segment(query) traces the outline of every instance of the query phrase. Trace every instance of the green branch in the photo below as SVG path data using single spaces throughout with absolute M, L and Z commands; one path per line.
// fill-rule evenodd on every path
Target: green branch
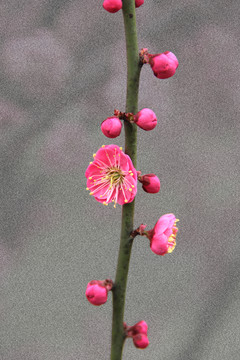
M 135 201 L 122 206 L 122 222 L 120 244 L 115 282 L 112 293 L 113 297 L 112 339 L 111 360 L 122 360 L 122 353 L 125 336 L 123 327 L 125 298 L 128 271 L 133 239 L 129 236 L 133 230 L 134 212 L 134 205 Z M 135 5 L 135 0 L 123 0 L 123 12 L 125 32 L 127 56 L 127 85 L 126 112 L 131 112 L 136 114 L 138 109 L 138 97 L 139 81 L 141 66 L 139 63 L 139 53 L 137 39 Z M 136 169 L 137 155 L 137 126 L 126 121 L 124 121 L 125 135 L 125 151 L 131 158 L 134 166 Z

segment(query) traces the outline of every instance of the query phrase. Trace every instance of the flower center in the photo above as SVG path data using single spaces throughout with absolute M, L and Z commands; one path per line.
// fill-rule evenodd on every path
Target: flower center
M 106 179 L 110 181 L 110 187 L 118 185 L 122 183 L 125 176 L 122 172 L 121 169 L 115 168 L 117 167 L 112 167 L 111 169 L 110 167 L 106 174 Z
M 176 225 L 176 222 L 180 221 L 178 220 L 180 219 L 176 219 L 176 221 L 175 221 L 172 229 L 172 233 L 168 239 L 168 253 L 171 253 L 174 249 L 176 245 L 176 236 L 178 229 Z

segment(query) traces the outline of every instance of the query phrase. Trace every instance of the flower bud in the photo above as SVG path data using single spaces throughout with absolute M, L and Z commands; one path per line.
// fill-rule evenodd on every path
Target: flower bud
M 145 231 L 145 235 L 149 238 L 150 242 L 150 247 L 153 252 L 158 255 L 164 255 L 167 253 L 171 253 L 174 249 L 176 245 L 176 236 L 178 229 L 176 226 L 176 222 L 178 221 L 174 215 L 170 213 L 171 214 L 166 214 L 160 217 L 153 229 L 149 231 Z
M 160 181 L 158 177 L 154 174 L 145 174 L 147 175 L 139 176 L 138 179 L 142 184 L 142 187 L 145 192 L 150 193 L 158 193 L 160 189 Z
M 101 127 L 102 132 L 105 136 L 110 138 L 114 138 L 120 135 L 122 126 L 122 124 L 118 117 L 110 117 L 108 118 L 102 122 Z
M 108 291 L 111 290 L 112 286 L 113 285 L 112 280 L 106 279 L 105 281 L 95 280 L 90 281 L 87 285 L 86 291 L 85 293 L 88 301 L 92 304 L 98 306 L 104 304 L 107 300 L 108 295 Z
M 142 320 L 143 321 L 140 321 L 133 326 L 132 328 L 135 332 L 135 334 L 139 334 L 140 333 L 146 335 L 147 335 L 148 326 L 146 322 Z
M 109 12 L 112 13 L 114 13 L 118 11 L 122 8 L 122 0 L 104 0 L 103 4 L 103 8 Z
M 133 326 L 129 327 L 128 327 L 125 322 L 124 325 L 125 332 L 127 337 L 132 337 L 134 344 L 137 348 L 142 348 L 142 349 L 146 348 L 149 344 L 149 339 L 148 341 L 147 334 L 148 326 L 146 322 L 142 320 L 143 321 L 140 321 Z
M 163 53 L 170 59 L 174 61 L 176 68 L 177 70 L 179 63 L 177 57 L 171 52 L 167 51 Z
M 176 70 L 178 66 L 178 61 L 176 57 L 173 53 L 169 52 L 159 54 L 155 55 L 151 55 L 149 59 L 149 62 L 151 66 L 155 76 L 160 79 L 165 79 L 170 77 L 174 75 Z
M 144 4 L 144 0 L 135 0 L 135 7 L 137 8 Z
M 157 119 L 155 114 L 151 109 L 145 108 L 144 108 L 137 113 L 134 118 L 134 122 L 137 123 L 135 124 L 144 130 L 149 131 L 155 128 L 157 124 Z
M 134 336 L 133 337 L 133 342 L 136 347 L 142 349 L 146 348 L 149 344 L 149 341 L 147 335 L 143 334 L 144 333 L 140 333 Z

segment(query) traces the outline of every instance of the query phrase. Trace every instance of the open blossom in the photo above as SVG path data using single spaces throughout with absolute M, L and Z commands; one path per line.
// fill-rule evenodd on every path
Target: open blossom
M 98 280 L 94 280 L 90 281 L 87 285 L 86 291 L 85 293 L 88 301 L 92 304 L 98 306 L 103 304 L 107 301 L 108 295 L 108 291 L 112 289 L 112 284 L 113 286 L 112 280 L 108 279 L 107 279 L 103 281 Z
M 116 203 L 121 205 L 132 202 L 137 192 L 137 172 L 133 165 L 130 157 L 122 151 L 122 148 L 112 144 L 110 145 L 104 145 L 93 155 L 94 161 L 90 163 L 85 173 L 87 180 L 87 190 L 90 190 L 90 195 L 94 196 L 96 200 L 106 205 L 111 202 L 115 202 L 114 207 L 116 207 Z
M 111 13 L 114 13 L 118 11 L 122 8 L 122 0 L 104 0 L 103 5 L 104 9 Z
M 115 138 L 119 136 L 121 132 L 122 126 L 122 124 L 118 117 L 110 117 L 108 118 L 102 122 L 101 127 L 102 133 L 107 137 L 111 138 Z
M 178 229 L 176 226 L 176 222 L 178 221 L 174 215 L 170 213 L 171 214 L 166 214 L 160 217 L 152 230 L 144 232 L 145 234 L 150 240 L 150 247 L 153 252 L 158 255 L 164 255 L 167 253 L 171 253 L 174 249 L 176 245 L 176 236 Z
M 149 54 L 149 63 L 151 66 L 154 73 L 154 74 L 157 78 L 164 79 L 168 78 L 174 75 L 176 70 L 178 66 L 178 61 L 176 57 L 172 52 L 166 51 L 166 52 L 159 54 L 157 54 L 153 55 Z

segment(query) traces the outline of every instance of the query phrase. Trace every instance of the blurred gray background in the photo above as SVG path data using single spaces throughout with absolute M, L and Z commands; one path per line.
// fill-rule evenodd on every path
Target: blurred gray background
M 102 1 L 38 0 L 3 0 L 0 4 L 0 105 L 1 231 L 0 237 L 1 329 L 0 360 L 105 360 L 110 358 L 111 320 L 111 292 L 108 302 L 101 307 L 90 306 L 85 297 L 86 284 L 93 279 L 114 278 L 118 252 L 121 216 L 121 207 L 103 206 L 88 195 L 84 173 L 92 156 L 102 144 L 115 144 L 124 146 L 124 134 L 113 140 L 104 137 L 100 130 L 101 121 L 113 114 L 115 108 L 124 111 L 126 84 L 126 56 L 122 13 L 111 14 L 102 9 Z M 146 46 L 151 54 L 168 50 L 176 54 L 180 64 L 174 77 L 166 80 L 157 79 L 148 65 L 142 67 L 138 108 L 150 107 L 158 116 L 158 125 L 151 133 L 138 129 L 138 169 L 145 173 L 155 172 L 161 180 L 161 191 L 156 195 L 146 194 L 139 185 L 136 198 L 135 227 L 145 222 L 150 230 L 162 214 L 173 212 L 180 220 L 176 248 L 172 254 L 160 257 L 152 253 L 147 238 L 139 237 L 134 240 L 127 291 L 125 320 L 129 326 L 143 319 L 148 323 L 150 346 L 145 350 L 137 350 L 129 338 L 125 344 L 123 359 L 168 360 L 237 360 L 239 355 L 240 321 L 239 281 L 240 273 L 238 158 L 239 147 L 240 69 L 239 23 L 240 9 L 238 0 L 186 0 L 170 1 L 145 0 L 145 4 L 136 10 L 137 16 L 139 49 Z

